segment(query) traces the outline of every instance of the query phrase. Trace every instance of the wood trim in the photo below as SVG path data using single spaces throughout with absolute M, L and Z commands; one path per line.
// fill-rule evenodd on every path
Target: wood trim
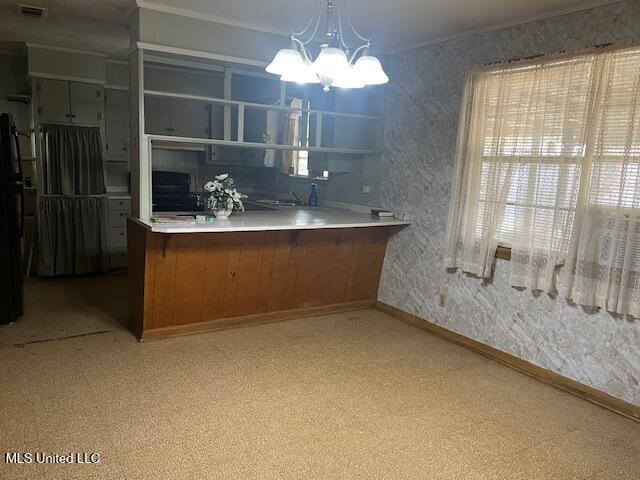
M 640 407 L 596 389 L 526 361 L 517 357 L 437 325 L 410 313 L 382 302 L 378 301 L 374 307 L 409 324 L 427 331 L 455 344 L 462 346 L 520 372 L 542 381 L 602 407 L 640 423 Z
M 178 234 L 154 233 L 130 218 L 127 225 L 130 269 L 131 327 L 138 337 L 147 338 L 147 331 L 153 331 L 152 336 L 170 335 L 237 325 L 243 323 L 253 323 L 346 309 L 370 307 L 374 305 L 390 227 L 350 228 Z
M 142 341 L 221 330 L 226 329 L 261 324 L 273 323 L 300 318 L 323 315 L 329 313 L 344 312 L 375 307 L 375 300 L 366 300 L 338 304 L 295 309 L 226 318 L 220 318 L 204 322 L 200 322 L 183 325 L 175 325 L 147 330 L 141 333 L 137 333 L 138 338 Z
M 496 250 L 495 257 L 495 258 L 510 261 L 511 259 L 511 248 L 502 246 L 498 246 Z

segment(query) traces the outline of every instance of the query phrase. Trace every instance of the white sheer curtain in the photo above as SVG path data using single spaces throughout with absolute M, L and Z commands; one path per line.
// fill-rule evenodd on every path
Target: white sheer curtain
M 615 312 L 638 315 L 638 265 L 640 261 L 638 159 L 640 148 L 638 128 L 639 100 L 640 48 L 524 62 L 471 73 L 467 79 L 459 128 L 454 185 L 450 210 L 445 265 L 484 277 L 490 277 L 497 245 L 511 247 L 511 285 L 552 292 L 557 291 L 579 303 L 599 306 Z
M 596 306 L 615 312 L 640 317 L 640 49 L 627 49 L 599 56 L 597 91 L 589 136 L 593 143 L 587 145 L 583 183 L 569 261 L 562 277 L 560 292 L 577 303 Z

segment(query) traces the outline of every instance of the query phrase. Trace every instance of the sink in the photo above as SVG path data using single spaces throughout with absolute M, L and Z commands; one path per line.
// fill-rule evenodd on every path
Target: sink
M 247 200 L 243 200 L 243 204 L 245 208 L 245 211 L 257 211 L 274 210 L 278 210 L 277 205 L 273 204 L 265 204 Z

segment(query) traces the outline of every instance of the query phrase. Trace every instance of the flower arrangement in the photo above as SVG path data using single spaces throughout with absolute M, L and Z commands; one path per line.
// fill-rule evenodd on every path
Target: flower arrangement
M 237 191 L 233 178 L 226 173 L 215 176 L 214 181 L 209 181 L 204 185 L 204 189 L 208 194 L 205 203 L 205 207 L 209 210 L 215 212 L 217 218 L 225 218 L 229 216 L 232 211 L 244 211 L 243 198 L 247 198 L 247 196 Z

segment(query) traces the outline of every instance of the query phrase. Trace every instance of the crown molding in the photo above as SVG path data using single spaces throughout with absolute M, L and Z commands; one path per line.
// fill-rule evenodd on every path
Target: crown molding
M 25 42 L 26 46 L 36 48 L 50 50 L 81 54 L 105 58 L 108 56 L 104 53 L 84 50 L 65 47 L 50 45 L 43 44 L 30 42 Z
M 211 22 L 255 31 L 275 35 L 288 37 L 291 33 L 288 31 L 266 27 L 249 22 L 245 22 L 187 9 L 163 4 L 159 4 L 148 0 L 134 0 L 126 13 L 129 15 L 138 8 L 142 8 L 155 11 L 207 21 Z
M 509 21 L 492 24 L 488 26 L 475 29 L 466 30 L 449 35 L 428 40 L 417 42 L 387 50 L 385 49 L 382 53 L 389 55 L 396 54 L 453 40 L 471 35 L 479 34 L 542 20 L 550 18 L 563 16 L 612 4 L 619 3 L 624 0 L 593 0 L 585 4 L 578 6 L 566 7 L 535 15 L 532 15 Z
M 227 55 L 204 51 L 188 49 L 163 45 L 153 44 L 142 42 L 137 42 L 131 45 L 127 53 L 129 55 L 135 51 L 140 50 L 146 53 L 148 51 L 165 53 L 206 59 L 234 64 L 238 64 L 264 68 L 269 63 L 264 61 Z
M 129 62 L 126 60 L 122 58 L 119 58 L 109 57 L 105 59 L 105 63 L 117 64 L 124 65 L 129 65 Z
M 23 57 L 25 53 L 21 53 L 17 51 L 9 50 L 0 50 L 0 55 L 11 56 L 19 57 Z

